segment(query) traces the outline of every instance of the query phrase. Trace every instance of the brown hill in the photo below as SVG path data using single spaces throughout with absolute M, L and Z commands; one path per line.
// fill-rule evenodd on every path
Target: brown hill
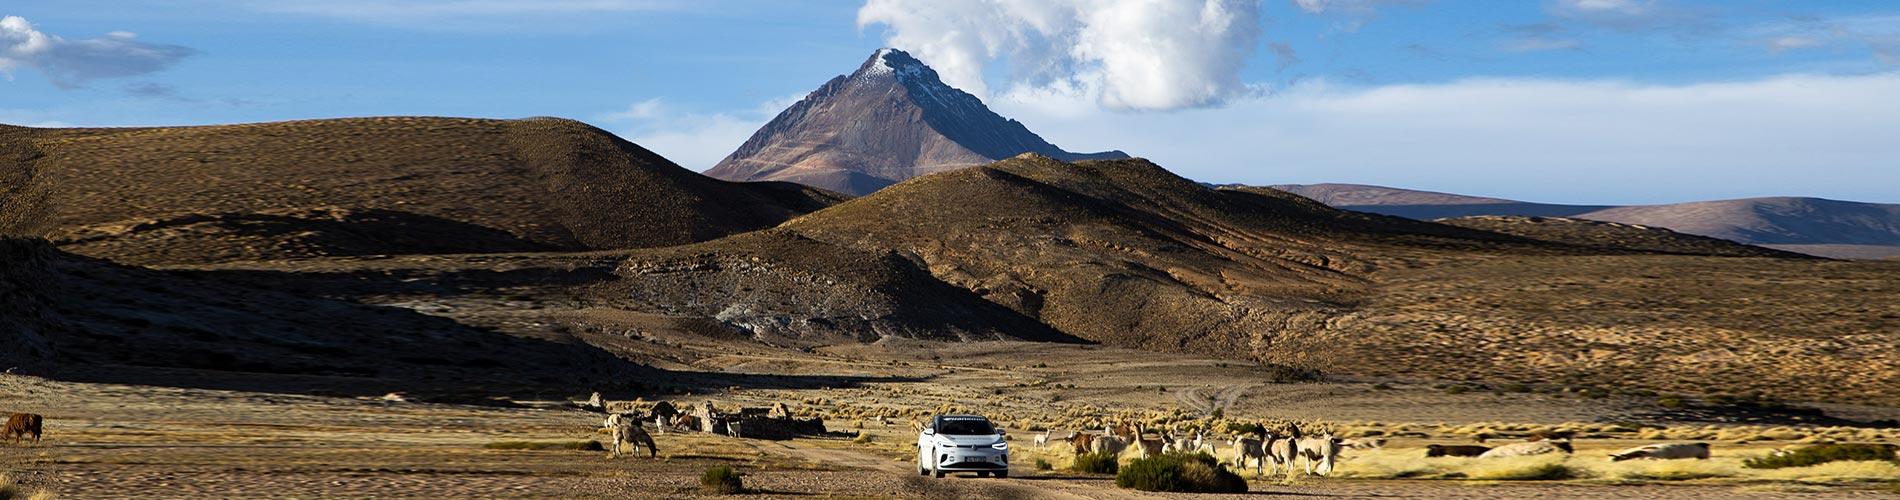
M 769 226 L 838 201 L 837 195 L 780 183 L 731 183 L 702 177 L 608 133 L 574 121 L 555 119 L 495 120 L 410 117 L 321 120 L 225 126 L 117 129 L 6 129 L 0 137 L 0 233 L 52 237 L 85 244 L 75 248 L 111 258 L 176 262 L 229 258 L 264 258 L 429 251 L 508 251 L 532 248 L 593 249 L 663 246 L 690 243 Z M 173 250 L 147 257 L 136 249 L 154 244 Z M 431 246 L 415 239 L 425 234 L 446 244 Z M 345 221 L 321 211 L 346 211 Z
M 993 164 L 921 177 L 787 223 L 780 229 L 853 252 L 896 253 L 912 260 L 936 278 L 1075 337 L 1127 346 L 1230 354 L 1252 350 L 1261 333 L 1291 317 L 1316 314 L 1354 302 L 1367 288 L 1362 275 L 1393 257 L 1348 251 L 1359 246 L 1404 247 L 1415 253 L 1430 249 L 1505 245 L 1533 252 L 1551 251 L 1510 237 L 1420 222 L 1335 210 L 1299 197 L 1268 191 L 1207 189 L 1142 160 L 1095 161 L 1067 164 L 1042 156 L 1026 155 Z M 782 309 L 772 315 L 797 315 Z M 744 314 L 763 314 L 751 307 Z
M 705 172 L 710 176 L 737 181 L 764 180 L 787 181 L 860 195 L 921 174 L 982 164 L 1024 153 L 1035 153 L 1068 160 L 1127 157 L 1118 151 L 1087 154 L 1067 152 L 1049 143 L 1018 122 L 993 113 L 978 98 L 941 82 L 934 70 L 901 50 L 883 49 L 876 52 L 852 74 L 835 77 L 775 117 L 726 158 Z
M 238 285 L 197 275 L 165 273 L 70 255 L 38 240 L 0 238 L 0 317 L 6 318 L 8 334 L 0 337 L 0 364 L 68 379 L 147 383 L 184 378 L 217 387 L 319 388 L 330 391 L 367 394 L 395 390 L 527 387 L 575 389 L 618 382 L 645 370 L 586 345 L 517 338 L 402 309 L 371 306 Z
M 712 315 L 729 324 L 776 336 L 850 337 L 839 330 L 875 337 L 875 321 L 850 325 L 795 320 L 839 315 L 822 287 L 774 285 L 830 279 L 805 268 L 839 268 L 832 260 L 851 255 L 899 255 L 935 278 L 1069 335 L 1119 346 L 1247 359 L 1318 370 L 1337 376 L 1471 381 L 1477 383 L 1544 382 L 1694 393 L 1761 390 L 1791 399 L 1872 398 L 1890 402 L 1900 385 L 1893 362 L 1900 359 L 1900 340 L 1888 333 L 1900 311 L 1893 266 L 1774 258 L 1667 255 L 1657 251 L 1735 255 L 1737 246 L 1703 247 L 1676 242 L 1662 248 L 1605 248 L 1598 239 L 1549 242 L 1472 229 L 1337 210 L 1298 196 L 1261 188 L 1208 189 L 1139 159 L 1069 163 L 1026 155 L 981 167 L 927 175 L 786 223 L 768 239 L 751 234 L 692 247 L 702 262 L 679 267 L 696 270 L 679 280 L 636 277 L 621 294 L 656 298 L 676 289 L 715 290 L 656 301 L 691 305 L 664 310 Z M 744 272 L 783 276 L 735 281 L 724 268 L 770 256 Z M 621 269 L 660 269 L 641 256 Z M 810 263 L 777 256 L 808 255 Z
M 1471 216 L 1436 220 L 1437 223 L 1519 236 L 1532 239 L 1613 250 L 1637 250 L 1650 252 L 1701 255 L 1802 258 L 1808 255 L 1737 243 L 1727 240 L 1680 233 L 1667 229 L 1638 225 L 1580 219 L 1512 216 Z

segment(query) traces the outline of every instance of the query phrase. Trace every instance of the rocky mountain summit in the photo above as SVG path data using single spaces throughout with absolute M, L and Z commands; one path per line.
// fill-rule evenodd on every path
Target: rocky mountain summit
M 729 156 L 705 173 L 710 176 L 733 181 L 787 181 L 859 195 L 923 174 L 983 164 L 1028 152 L 1066 161 L 1125 158 L 1123 152 L 1072 153 L 1051 144 L 1016 121 L 994 113 L 979 98 L 943 83 L 934 70 L 902 50 L 880 49 L 851 74 L 835 77 L 769 122 Z

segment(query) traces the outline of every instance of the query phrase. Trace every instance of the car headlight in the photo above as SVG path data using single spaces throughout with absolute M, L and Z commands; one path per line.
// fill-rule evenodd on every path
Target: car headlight
M 999 441 L 999 442 L 992 444 L 991 447 L 998 450 L 1008 450 L 1008 442 Z

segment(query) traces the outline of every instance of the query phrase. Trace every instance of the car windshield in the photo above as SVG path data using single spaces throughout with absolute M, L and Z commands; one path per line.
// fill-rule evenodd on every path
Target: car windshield
M 942 421 L 937 431 L 939 434 L 950 435 L 994 435 L 996 432 L 989 421 L 977 419 L 947 419 Z

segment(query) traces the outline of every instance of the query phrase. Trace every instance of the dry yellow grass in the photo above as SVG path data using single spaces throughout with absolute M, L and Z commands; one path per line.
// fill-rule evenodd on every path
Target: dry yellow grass
M 1885 482 L 1900 483 L 1900 464 L 1886 461 L 1839 461 L 1804 467 L 1760 470 L 1750 469 L 1750 479 L 1758 479 L 1807 483 Z
M 30 493 L 15 483 L 11 477 L 0 473 L 0 500 L 51 500 L 56 497 L 49 491 L 45 490 L 36 490 Z
M 1741 466 L 1740 458 L 1734 457 L 1717 457 L 1706 460 L 1634 460 L 1618 462 L 1604 462 L 1586 467 L 1592 477 L 1606 479 L 1632 481 L 1678 481 L 1742 476 L 1747 470 Z
M 1532 480 L 1577 479 L 1623 482 L 1680 481 L 1708 480 L 1734 482 L 1782 482 L 1830 484 L 1868 482 L 1900 482 L 1900 464 L 1881 461 L 1834 462 L 1807 467 L 1775 469 L 1751 469 L 1741 466 L 1748 453 L 1721 454 L 1706 460 L 1638 460 L 1611 462 L 1592 452 L 1566 456 L 1544 456 L 1505 458 L 1422 457 L 1423 450 L 1395 448 L 1354 453 L 1341 463 L 1336 473 L 1339 477 L 1372 479 L 1427 478 L 1489 480 Z

